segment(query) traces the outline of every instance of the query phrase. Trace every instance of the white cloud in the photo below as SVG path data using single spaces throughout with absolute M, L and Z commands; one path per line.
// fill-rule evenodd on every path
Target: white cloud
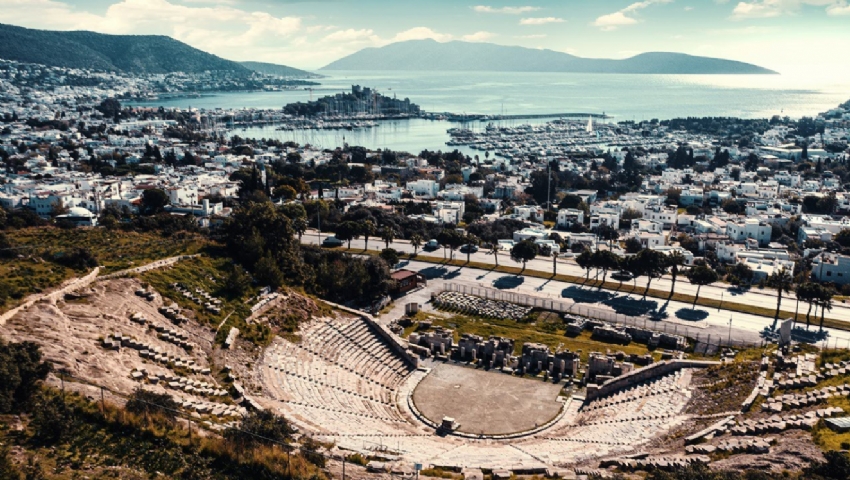
M 484 31 L 480 31 L 472 34 L 465 35 L 461 37 L 462 40 L 470 42 L 484 42 L 493 38 L 496 34 L 490 32 Z
M 741 20 L 759 18 L 772 18 L 795 13 L 800 10 L 803 6 L 824 7 L 827 15 L 850 15 L 850 6 L 846 0 L 755 0 L 753 1 L 742 1 L 736 4 L 732 12 L 731 18 L 734 20 Z
M 380 42 L 380 37 L 374 33 L 373 29 L 347 29 L 345 30 L 339 30 L 324 37 L 321 41 L 324 42 L 344 42 L 348 43 L 361 42 L 377 43 Z
M 593 25 L 607 31 L 613 30 L 623 26 L 633 25 L 640 21 L 632 15 L 636 12 L 655 4 L 665 4 L 673 2 L 675 0 L 643 0 L 645 1 L 635 2 L 616 12 L 600 16 L 594 21 Z
M 827 10 L 827 14 L 833 16 L 837 16 L 850 15 L 850 4 L 836 4 L 828 7 Z
M 526 6 L 520 6 L 512 7 L 508 6 L 504 7 L 495 7 L 479 5 L 472 7 L 475 12 L 482 13 L 495 13 L 502 14 L 519 15 L 524 13 L 528 13 L 540 10 L 540 7 Z
M 540 17 L 536 18 L 522 18 L 519 23 L 521 25 L 541 25 L 555 23 L 564 23 L 565 21 L 564 19 L 555 17 Z
M 453 38 L 451 34 L 443 34 L 435 31 L 427 27 L 415 27 L 397 34 L 393 37 L 392 42 L 397 42 L 411 40 L 433 39 L 439 42 L 445 42 L 449 41 Z

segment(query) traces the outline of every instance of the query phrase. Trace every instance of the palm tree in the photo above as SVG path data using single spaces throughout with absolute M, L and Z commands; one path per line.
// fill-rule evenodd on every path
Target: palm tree
M 395 232 L 391 227 L 387 226 L 381 230 L 381 237 L 385 244 L 385 248 L 389 248 L 390 243 L 394 242 L 395 236 Z
M 367 220 L 361 224 L 360 232 L 364 237 L 364 250 L 368 250 L 368 241 L 370 236 L 374 236 L 376 229 L 374 222 Z
M 786 268 L 782 267 L 779 271 L 776 271 L 769 276 L 766 283 L 769 286 L 777 289 L 777 308 L 775 314 L 775 319 L 779 318 L 781 304 L 783 291 L 788 294 L 793 283 L 793 279 Z
M 681 266 L 685 265 L 685 258 L 680 251 L 674 251 L 668 254 L 666 263 L 669 267 L 672 278 L 672 281 L 670 295 L 670 299 L 674 295 L 674 291 L 677 278 Z
M 807 328 L 810 326 L 810 316 L 813 304 L 818 294 L 819 285 L 811 282 L 806 282 L 798 285 L 795 291 L 796 296 L 798 301 L 808 302 L 809 306 L 806 314 Z
M 414 255 L 416 255 L 418 251 L 418 249 L 422 244 L 423 239 L 421 235 L 417 234 L 412 234 L 410 238 L 410 243 L 414 248 Z
M 553 266 L 553 277 L 557 275 L 557 264 L 558 252 L 557 252 L 553 250 L 551 253 Z
M 820 330 L 822 331 L 823 329 L 825 311 L 827 310 L 831 311 L 833 306 L 832 298 L 836 292 L 832 288 L 824 286 L 820 286 L 820 291 L 817 300 L 821 308 Z
M 477 246 L 480 242 L 480 239 L 476 236 L 472 234 L 467 234 L 466 239 L 465 237 L 467 249 L 467 264 L 471 263 L 470 262 L 470 258 L 472 251 L 473 245 Z
M 500 247 L 498 243 L 494 243 L 490 245 L 490 250 L 494 257 L 496 267 L 500 266 L 499 265 L 498 260 L 498 253 L 500 249 Z

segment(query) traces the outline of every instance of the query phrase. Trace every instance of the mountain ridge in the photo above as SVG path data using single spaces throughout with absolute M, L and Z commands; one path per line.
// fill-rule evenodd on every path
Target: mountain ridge
M 456 41 L 442 43 L 431 40 L 411 40 L 387 45 L 383 47 L 370 47 L 332 62 L 319 70 L 330 70 L 462 71 L 543 72 L 643 74 L 776 74 L 777 72 L 752 64 L 731 60 L 669 52 L 646 52 L 623 60 L 585 58 L 548 49 L 533 49 L 516 46 L 506 46 L 489 43 L 479 43 Z
M 167 36 L 155 35 L 111 35 L 85 31 L 56 31 L 31 29 L 0 23 L 0 58 L 25 63 L 32 63 L 55 67 L 80 68 L 133 73 L 171 73 L 175 72 L 196 73 L 207 71 L 224 71 L 247 76 L 252 71 L 238 63 L 207 53 Z

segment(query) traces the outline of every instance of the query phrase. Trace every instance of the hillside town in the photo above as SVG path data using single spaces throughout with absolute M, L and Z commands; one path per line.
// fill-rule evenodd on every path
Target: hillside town
M 268 196 L 278 203 L 332 199 L 340 214 L 361 207 L 403 212 L 432 226 L 466 227 L 472 233 L 484 223 L 513 220 L 514 229 L 483 241 L 508 251 L 517 243 L 528 239 L 563 257 L 601 248 L 627 257 L 644 249 L 682 253 L 690 266 L 707 258 L 715 267 L 741 264 L 748 284 L 763 281 L 779 270 L 799 276 L 801 258 L 813 280 L 830 284 L 846 294 L 850 288 L 850 262 L 848 238 L 850 203 L 847 142 L 850 135 L 850 105 L 846 104 L 808 119 L 775 118 L 761 122 L 730 119 L 604 123 L 558 120 L 540 126 L 490 127 L 481 132 L 452 128 L 452 139 L 482 151 L 471 158 L 460 153 L 367 151 L 360 147 L 341 145 L 335 150 L 317 150 L 308 145 L 229 136 L 220 128 L 223 112 L 180 109 L 124 108 L 115 98 L 137 95 L 151 84 L 118 76 L 50 68 L 37 69 L 5 61 L 3 67 L 0 148 L 6 175 L 0 203 L 6 210 L 29 209 L 41 217 L 95 227 L 105 212 L 139 212 L 147 190 L 164 191 L 163 209 L 173 214 L 194 216 L 204 228 L 228 216 L 232 202 L 243 189 L 242 180 L 252 175 Z M 254 117 L 283 118 L 281 111 L 246 112 Z M 309 208 L 313 228 L 323 221 Z M 325 229 L 333 231 L 333 218 L 325 218 Z

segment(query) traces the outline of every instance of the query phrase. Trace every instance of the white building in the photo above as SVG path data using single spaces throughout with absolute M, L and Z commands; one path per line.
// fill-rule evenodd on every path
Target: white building
M 416 197 L 429 198 L 429 199 L 436 198 L 439 191 L 439 183 L 433 180 L 421 179 L 406 184 L 406 188 Z
M 838 284 L 846 284 L 850 283 L 850 256 L 839 255 L 828 253 L 824 253 L 813 259 L 812 272 L 812 276 L 819 281 L 824 282 L 830 282 Z
M 772 229 L 771 225 L 761 222 L 757 219 L 748 218 L 743 222 L 738 222 L 728 221 L 726 224 L 726 233 L 733 242 L 744 242 L 749 239 L 753 239 L 757 241 L 759 245 L 764 246 L 770 243 Z
M 557 222 L 557 227 L 559 228 L 568 229 L 574 225 L 584 223 L 584 211 L 579 209 L 561 209 L 558 211 Z

